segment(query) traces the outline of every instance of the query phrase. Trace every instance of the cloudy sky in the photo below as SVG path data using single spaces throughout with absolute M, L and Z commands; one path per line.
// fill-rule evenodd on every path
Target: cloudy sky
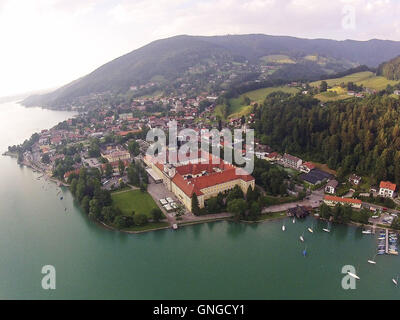
M 0 97 L 33 90 L 57 87 L 84 75 L 110 60 L 157 39 L 180 34 L 207 35 L 258 33 L 277 35 L 287 35 L 311 38 L 349 39 L 366 40 L 374 38 L 400 40 L 400 0 L 205 0 L 0 0 Z

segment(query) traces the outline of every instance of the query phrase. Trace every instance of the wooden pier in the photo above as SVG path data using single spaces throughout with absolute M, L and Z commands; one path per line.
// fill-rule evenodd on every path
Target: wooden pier
M 388 229 L 386 229 L 386 237 L 385 242 L 386 240 L 385 253 L 388 254 L 389 252 L 389 238 Z

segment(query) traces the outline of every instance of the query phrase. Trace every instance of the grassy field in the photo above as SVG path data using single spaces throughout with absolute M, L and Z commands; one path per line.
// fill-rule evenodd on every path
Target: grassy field
M 326 80 L 328 86 L 333 87 L 340 85 L 341 83 L 345 83 L 352 82 L 358 85 L 362 85 L 365 87 L 377 90 L 381 90 L 385 89 L 388 84 L 393 85 L 400 82 L 396 81 L 389 80 L 384 77 L 380 76 L 376 76 L 373 72 L 366 71 L 362 72 L 356 73 L 339 78 L 331 79 Z M 322 81 L 316 81 L 309 84 L 312 86 L 318 87 Z
M 237 98 L 230 99 L 230 107 L 228 111 L 228 118 L 237 118 L 250 113 L 251 111 L 251 106 L 244 104 L 244 97 L 248 97 L 252 102 L 262 103 L 266 97 L 270 94 L 274 92 L 281 91 L 286 93 L 295 94 L 299 92 L 299 89 L 291 87 L 283 86 L 276 87 L 271 87 L 263 88 L 247 92 L 241 95 Z M 217 109 L 216 107 L 216 112 L 218 112 Z
M 119 193 L 115 193 L 111 195 L 113 200 L 113 205 L 118 208 L 122 211 L 124 215 L 130 216 L 133 210 L 136 213 L 141 213 L 146 214 L 151 219 L 150 213 L 153 208 L 158 208 L 157 204 L 156 204 L 151 196 L 146 192 L 143 193 L 139 190 L 130 190 L 128 191 Z
M 288 56 L 286 55 L 266 55 L 268 56 L 263 56 L 260 60 L 264 61 L 263 62 L 269 63 L 288 64 L 295 64 L 296 62 Z
M 329 92 L 325 92 L 314 95 L 314 97 L 322 102 L 335 101 L 343 100 L 347 99 L 352 98 L 352 97 L 346 94 L 337 94 L 336 92 L 328 91 Z

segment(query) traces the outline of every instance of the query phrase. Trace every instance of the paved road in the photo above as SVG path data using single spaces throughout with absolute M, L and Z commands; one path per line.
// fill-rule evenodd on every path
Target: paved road
M 313 191 L 312 194 L 307 197 L 303 200 L 294 202 L 281 204 L 277 205 L 273 205 L 263 209 L 262 211 L 263 213 L 272 212 L 276 212 L 285 211 L 289 209 L 289 208 L 293 208 L 299 205 L 300 206 L 310 206 L 314 208 L 315 208 L 319 207 L 324 196 L 323 189 Z

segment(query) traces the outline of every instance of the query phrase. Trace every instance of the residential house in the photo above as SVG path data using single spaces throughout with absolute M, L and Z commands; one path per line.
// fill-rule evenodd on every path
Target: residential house
M 388 181 L 381 181 L 380 183 L 379 196 L 384 197 L 389 197 L 393 199 L 396 188 L 396 184 L 394 184 Z
M 338 181 L 336 180 L 331 180 L 326 184 L 325 189 L 325 193 L 328 193 L 332 194 L 336 193 L 336 189 L 338 185 Z
M 284 166 L 292 168 L 296 170 L 299 170 L 301 165 L 302 165 L 302 161 L 301 159 L 286 153 L 285 153 L 281 160 Z
M 311 170 L 315 169 L 315 165 L 311 162 L 307 162 L 303 163 L 300 167 L 300 171 L 305 173 L 309 173 Z
M 276 152 L 271 152 L 273 153 L 269 153 L 268 156 L 267 154 L 265 159 L 268 161 L 277 161 L 279 158 L 279 154 Z
M 355 185 L 359 185 L 360 181 L 361 181 L 361 177 L 358 176 L 354 174 L 351 174 L 348 180 L 351 184 Z

